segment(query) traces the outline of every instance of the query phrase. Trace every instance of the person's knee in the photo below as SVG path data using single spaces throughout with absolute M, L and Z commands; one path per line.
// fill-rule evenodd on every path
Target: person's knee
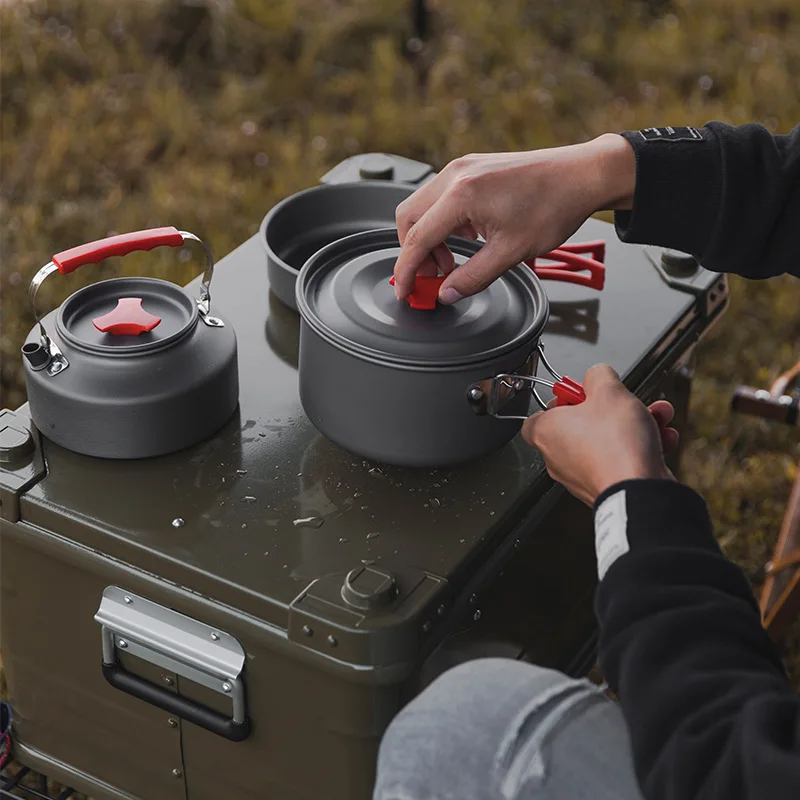
M 423 702 L 446 701 L 456 694 L 466 703 L 478 703 L 488 694 L 496 700 L 498 695 L 512 693 L 522 689 L 532 693 L 549 690 L 553 686 L 578 683 L 561 672 L 518 660 L 502 658 L 484 658 L 465 662 L 447 671 L 436 680 L 417 699 Z M 473 691 L 462 694 L 468 688 Z
M 492 658 L 466 662 L 444 673 L 397 715 L 385 733 L 380 749 L 377 798 L 393 798 L 389 788 L 401 786 L 412 798 L 419 791 L 429 792 L 441 785 L 445 797 L 459 784 L 475 788 L 475 797 L 480 796 L 480 787 L 488 788 L 496 764 L 497 750 L 506 736 L 509 725 L 523 704 L 534 702 L 541 695 L 551 694 L 579 683 L 558 672 L 513 660 Z
M 451 721 L 453 716 L 468 717 L 474 714 L 482 716 L 495 708 L 499 697 L 522 687 L 529 687 L 531 691 L 545 690 L 551 686 L 570 681 L 568 677 L 558 672 L 511 659 L 488 658 L 470 661 L 459 665 L 443 673 L 397 715 L 389 728 L 389 732 L 408 725 L 413 725 L 418 718 L 433 716 L 438 719 Z M 445 711 L 444 717 L 438 715 Z

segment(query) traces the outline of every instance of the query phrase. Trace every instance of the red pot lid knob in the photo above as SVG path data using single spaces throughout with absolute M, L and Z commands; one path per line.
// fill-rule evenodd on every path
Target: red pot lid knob
M 103 333 L 109 333 L 115 336 L 126 335 L 137 335 L 151 331 L 161 323 L 161 318 L 151 314 L 142 308 L 142 298 L 122 298 L 117 301 L 116 308 L 104 315 L 93 319 L 93 323 L 96 329 Z
M 406 298 L 410 306 L 415 309 L 422 310 L 433 310 L 437 306 L 439 290 L 446 276 L 425 276 L 417 275 L 413 289 L 410 295 Z M 390 285 L 395 286 L 394 276 L 390 280 Z

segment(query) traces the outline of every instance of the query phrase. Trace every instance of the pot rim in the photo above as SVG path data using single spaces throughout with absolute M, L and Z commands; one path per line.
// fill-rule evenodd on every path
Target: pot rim
M 284 198 L 271 208 L 263 218 L 259 228 L 259 236 L 264 247 L 268 258 L 273 260 L 280 267 L 297 277 L 302 270 L 291 266 L 275 252 L 269 241 L 268 233 L 269 227 L 275 224 L 275 219 L 289 207 L 306 196 L 320 192 L 329 193 L 337 191 L 351 191 L 357 187 L 363 189 L 374 187 L 389 187 L 416 190 L 417 186 L 408 182 L 384 180 L 362 180 L 338 183 L 322 183 L 299 191 Z
M 320 320 L 307 301 L 306 288 L 310 279 L 327 257 L 341 250 L 345 253 L 356 244 L 363 244 L 361 249 L 353 248 L 348 255 L 356 256 L 374 249 L 376 240 L 391 234 L 394 238 L 393 246 L 400 247 L 396 228 L 384 228 L 350 235 L 323 247 L 308 260 L 301 270 L 296 283 L 296 302 L 302 323 L 306 324 L 320 337 L 337 348 L 363 361 L 382 366 L 413 371 L 438 372 L 454 372 L 469 368 L 490 365 L 499 358 L 519 348 L 528 347 L 532 353 L 541 337 L 549 317 L 549 302 L 543 286 L 531 269 L 520 263 L 512 267 L 507 272 L 514 271 L 516 276 L 528 284 L 538 306 L 534 319 L 527 331 L 523 331 L 509 341 L 476 355 L 456 357 L 431 363 L 414 357 L 386 353 L 352 341 L 333 330 Z M 459 254 L 472 256 L 480 250 L 482 244 L 469 239 L 454 236 L 447 239 L 447 244 Z

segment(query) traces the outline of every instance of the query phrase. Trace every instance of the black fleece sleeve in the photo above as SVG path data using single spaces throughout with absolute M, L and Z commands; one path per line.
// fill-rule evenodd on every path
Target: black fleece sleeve
M 737 127 L 711 121 L 701 128 L 652 128 L 621 133 L 634 150 L 636 161 L 636 184 L 632 211 L 615 213 L 617 232 L 622 241 L 664 246 L 690 253 L 708 270 L 736 273 L 749 278 L 764 278 L 784 273 L 800 276 L 800 124 L 787 134 L 774 136 L 762 126 L 752 123 Z
M 629 727 L 637 772 L 645 799 L 655 800 L 795 800 L 800 796 L 800 698 L 792 691 L 771 641 L 761 625 L 758 608 L 743 573 L 723 557 L 715 540 L 704 500 L 689 488 L 667 480 L 642 480 L 619 483 L 597 499 L 596 512 L 598 559 L 604 550 L 607 569 L 597 592 L 597 611 L 600 622 L 600 663 L 611 688 L 618 694 Z M 613 504 L 618 518 L 609 522 L 608 508 Z M 617 542 L 600 541 L 611 538 L 615 526 Z

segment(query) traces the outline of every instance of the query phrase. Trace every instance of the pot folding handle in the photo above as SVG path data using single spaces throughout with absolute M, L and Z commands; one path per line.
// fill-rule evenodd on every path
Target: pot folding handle
M 203 321 L 211 327 L 223 327 L 224 323 L 220 319 L 210 316 L 210 285 L 213 275 L 214 259 L 207 245 L 193 233 L 178 230 L 170 226 L 139 231 L 113 236 L 81 245 L 61 252 L 53 256 L 51 261 L 39 269 L 31 281 L 28 294 L 30 307 L 40 329 L 41 345 L 50 351 L 51 356 L 63 358 L 45 331 L 36 304 L 36 298 L 43 281 L 54 273 L 68 274 L 84 265 L 98 263 L 111 256 L 121 256 L 138 251 L 148 251 L 161 246 L 180 247 L 188 240 L 195 241 L 203 247 L 206 257 L 206 266 L 202 280 L 197 306 Z
M 580 404 L 587 399 L 582 385 L 573 379 L 562 375 L 555 370 L 545 357 L 543 344 L 538 343 L 538 359 L 552 376 L 553 380 L 539 377 L 535 375 L 502 374 L 473 383 L 467 391 L 467 401 L 474 412 L 480 416 L 488 415 L 503 419 L 524 420 L 528 417 L 501 413 L 502 408 L 520 392 L 528 388 L 542 410 L 548 410 L 548 405 L 536 390 L 536 385 L 544 385 L 551 389 L 556 400 L 556 407 Z
M 604 289 L 605 279 L 605 267 L 604 263 L 606 244 L 602 239 L 588 242 L 563 244 L 551 252 L 523 262 L 532 269 L 538 278 L 577 284 L 598 290 Z M 536 259 L 544 259 L 553 263 L 539 266 Z

